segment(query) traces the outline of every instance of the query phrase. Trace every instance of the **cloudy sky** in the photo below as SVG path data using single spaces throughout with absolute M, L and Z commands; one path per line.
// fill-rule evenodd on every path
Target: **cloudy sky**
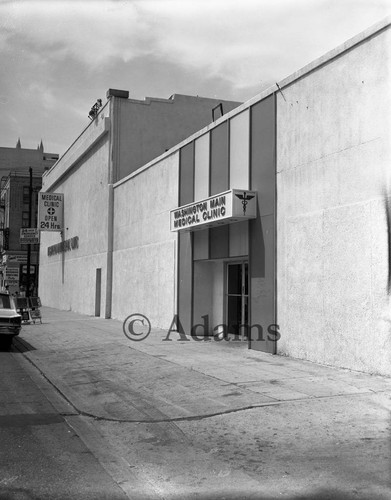
M 387 16 L 391 14 L 391 0 L 9 0 L 0 0 L 0 147 L 14 147 L 19 137 L 24 148 L 36 148 L 42 138 L 46 152 L 62 154 L 88 124 L 88 111 L 99 97 L 104 101 L 108 87 L 129 90 L 131 98 L 142 99 L 147 96 L 167 98 L 176 93 L 245 101 Z

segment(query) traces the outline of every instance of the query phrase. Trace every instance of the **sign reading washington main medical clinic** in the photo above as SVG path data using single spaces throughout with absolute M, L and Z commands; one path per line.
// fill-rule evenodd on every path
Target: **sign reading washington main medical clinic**
M 38 217 L 38 229 L 42 231 L 59 231 L 63 230 L 63 219 L 64 197 L 63 193 L 47 193 L 39 192 Z
M 232 189 L 227 191 L 202 200 L 179 207 L 170 211 L 170 227 L 171 231 L 188 231 L 201 229 L 254 218 L 256 217 L 257 195 L 256 191 L 251 191 L 236 189 Z

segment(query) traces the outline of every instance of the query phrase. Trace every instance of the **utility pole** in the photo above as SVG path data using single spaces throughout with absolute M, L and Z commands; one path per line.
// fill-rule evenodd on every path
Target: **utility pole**
M 29 167 L 29 210 L 28 227 L 31 228 L 32 218 L 32 195 L 33 191 L 32 178 L 32 167 Z M 27 244 L 27 280 L 26 293 L 26 297 L 30 297 L 30 273 L 31 251 L 31 244 Z

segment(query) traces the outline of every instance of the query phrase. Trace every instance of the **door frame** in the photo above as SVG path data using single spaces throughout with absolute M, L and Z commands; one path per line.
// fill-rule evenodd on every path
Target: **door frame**
M 240 324 L 244 324 L 243 321 L 245 316 L 244 311 L 245 306 L 243 298 L 247 297 L 247 324 L 249 321 L 250 289 L 249 274 L 249 260 L 247 256 L 243 258 L 237 258 L 230 260 L 225 261 L 224 264 L 224 321 L 228 329 L 229 319 L 228 313 L 229 315 L 228 296 L 239 296 L 239 294 L 228 294 L 228 267 L 231 265 L 236 265 L 240 264 L 242 266 L 242 272 L 241 297 L 242 301 L 241 308 L 241 319 Z M 245 293 L 245 274 L 243 270 L 245 268 L 245 264 L 247 264 L 247 295 Z M 246 332 L 248 333 L 248 343 L 251 337 L 250 332 Z M 243 337 L 243 331 L 240 336 L 241 340 Z

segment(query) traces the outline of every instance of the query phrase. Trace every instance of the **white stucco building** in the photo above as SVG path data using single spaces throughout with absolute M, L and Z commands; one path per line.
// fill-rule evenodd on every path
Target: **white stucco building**
M 145 314 L 154 326 L 168 329 L 175 314 L 188 334 L 194 325 L 208 323 L 208 333 L 213 334 L 222 323 L 235 331 L 235 325 L 246 324 L 249 348 L 367 372 L 391 375 L 390 246 L 388 205 L 391 194 L 390 106 L 391 102 L 390 19 L 386 19 L 196 132 L 180 139 L 159 156 L 132 167 L 131 149 L 117 148 L 109 139 L 114 130 L 127 125 L 110 121 L 110 105 L 106 107 L 43 179 L 43 191 L 65 193 L 65 221 L 64 240 L 79 236 L 78 248 L 48 256 L 48 248 L 60 241 L 60 233 L 42 233 L 40 288 L 44 305 L 121 319 L 134 312 Z M 209 211 L 209 202 L 228 213 L 238 194 L 243 197 L 256 193 L 242 213 L 236 212 L 229 218 Z M 183 226 L 170 230 L 170 213 L 175 211 Z M 188 214 L 199 215 L 200 224 L 195 227 Z M 107 168 L 108 147 L 112 148 L 113 163 Z M 116 151 L 120 151 L 121 165 L 115 165 Z

